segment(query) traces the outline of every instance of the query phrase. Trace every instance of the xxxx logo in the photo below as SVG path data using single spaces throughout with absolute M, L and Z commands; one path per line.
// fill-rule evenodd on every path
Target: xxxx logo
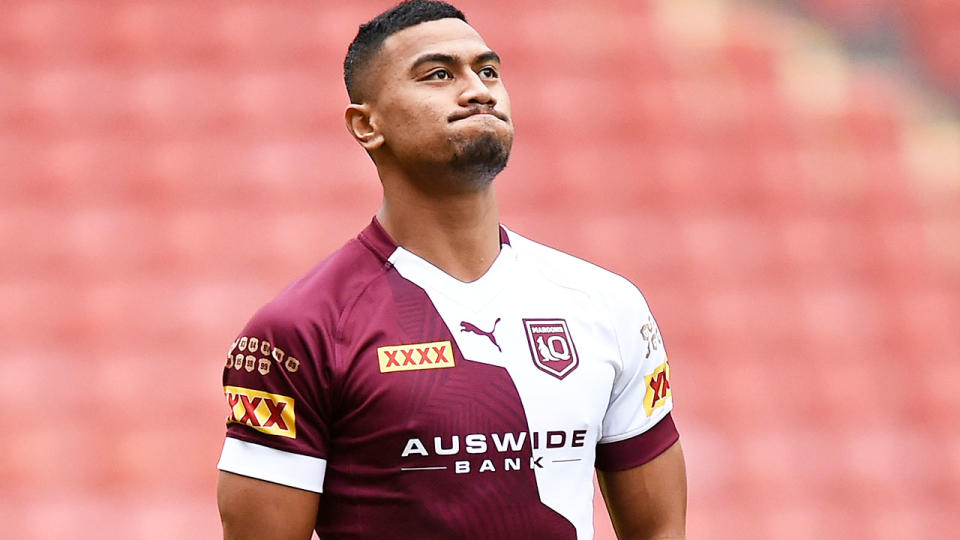
M 653 372 L 645 377 L 646 387 L 646 393 L 644 397 L 644 407 L 648 417 L 652 415 L 653 411 L 665 404 L 668 397 L 672 395 L 669 379 L 670 370 L 668 362 L 664 362 L 657 367 Z
M 231 415 L 227 419 L 227 423 L 239 423 L 268 434 L 291 438 L 296 438 L 294 399 L 290 397 L 234 386 L 226 386 L 224 389 Z
M 377 351 L 380 371 L 382 373 L 446 368 L 455 367 L 455 363 L 450 340 L 437 342 L 392 346 L 379 347 Z

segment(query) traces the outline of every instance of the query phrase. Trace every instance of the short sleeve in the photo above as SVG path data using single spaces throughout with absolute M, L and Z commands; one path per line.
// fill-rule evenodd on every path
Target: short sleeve
M 229 349 L 223 373 L 223 383 L 227 409 L 226 439 L 218 466 L 220 470 L 316 492 L 322 492 L 329 441 L 329 380 L 327 367 L 330 349 L 322 329 L 313 321 L 297 319 L 276 306 L 268 304 L 251 319 Z
M 603 470 L 623 470 L 638 466 L 651 460 L 671 446 L 679 437 L 671 415 L 673 403 L 670 381 L 670 369 L 659 328 L 642 294 L 631 283 L 620 299 L 622 307 L 613 309 L 621 359 L 620 369 L 616 375 L 610 400 L 603 420 L 602 433 L 597 449 L 597 468 Z

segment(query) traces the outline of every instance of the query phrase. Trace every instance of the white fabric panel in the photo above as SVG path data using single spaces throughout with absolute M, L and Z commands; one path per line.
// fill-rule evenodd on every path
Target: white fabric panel
M 217 467 L 220 470 L 322 494 L 327 461 L 323 459 L 282 451 L 268 447 L 227 437 L 225 441 L 220 460 Z
M 599 442 L 606 443 L 628 439 L 647 431 L 655 425 L 673 409 L 672 395 L 667 397 L 648 416 L 643 402 L 652 391 L 645 378 L 654 372 L 667 361 L 667 356 L 654 319 L 641 292 L 631 285 L 622 292 L 627 310 L 621 309 L 616 321 L 616 328 L 623 363 L 617 377 L 610 403 L 603 424 L 603 434 Z M 643 329 L 645 325 L 654 334 L 645 336 Z
M 593 483 L 595 452 L 607 416 L 629 430 L 634 421 L 647 425 L 643 404 L 645 374 L 636 354 L 624 359 L 620 350 L 636 349 L 634 342 L 622 347 L 618 336 L 632 326 L 639 335 L 641 315 L 647 312 L 645 302 L 629 281 L 596 266 L 510 233 L 511 246 L 504 246 L 488 272 L 472 283 L 460 282 L 401 247 L 389 259 L 400 274 L 424 289 L 437 309 L 466 359 L 503 367 L 508 371 L 522 402 L 530 432 L 544 434 L 549 431 L 587 430 L 583 446 L 564 445 L 557 448 L 532 448 L 533 457 L 541 457 L 542 468 L 534 469 L 541 501 L 574 523 L 579 540 L 593 538 Z M 561 379 L 536 367 L 523 319 L 564 319 L 579 360 L 578 366 Z M 461 331 L 461 322 L 468 322 L 489 332 L 498 318 L 495 335 L 502 352 L 485 336 Z M 614 395 L 622 398 L 619 403 L 610 401 Z

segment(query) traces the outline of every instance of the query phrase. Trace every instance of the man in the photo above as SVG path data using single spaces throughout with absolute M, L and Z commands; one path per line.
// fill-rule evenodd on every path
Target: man
M 224 381 L 230 416 L 220 466 L 218 496 L 225 538 L 307 539 L 314 529 L 321 538 L 591 538 L 594 466 L 617 532 L 623 538 L 683 538 L 686 492 L 683 458 L 670 412 L 669 368 L 656 325 L 639 291 L 623 278 L 517 235 L 500 225 L 492 180 L 506 165 L 514 135 L 508 95 L 500 77 L 501 61 L 457 9 L 445 3 L 416 0 L 395 7 L 362 26 L 345 60 L 345 79 L 351 103 L 345 111 L 346 127 L 374 161 L 384 189 L 383 203 L 373 222 L 353 240 L 288 287 L 250 319 L 227 358 Z

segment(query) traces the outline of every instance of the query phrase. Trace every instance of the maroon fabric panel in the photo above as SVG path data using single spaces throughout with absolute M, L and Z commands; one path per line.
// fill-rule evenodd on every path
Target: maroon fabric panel
M 680 438 L 671 414 L 669 414 L 649 430 L 632 438 L 616 442 L 597 445 L 596 456 L 596 468 L 603 471 L 618 471 L 625 470 L 642 465 L 654 459 L 670 447 Z
M 468 434 L 518 433 L 530 431 L 519 394 L 505 368 L 466 360 L 426 292 L 391 269 L 370 285 L 344 315 L 338 340 L 337 406 L 332 418 L 330 454 L 316 531 L 323 540 L 347 538 L 407 538 L 572 539 L 577 536 L 573 524 L 540 501 L 534 471 L 530 467 L 532 453 L 529 443 L 514 451 L 498 452 L 491 441 L 486 452 L 467 452 L 464 440 Z M 381 374 L 377 358 L 377 347 L 449 341 L 456 367 Z M 412 437 L 421 440 L 429 455 L 402 455 Z M 436 437 L 448 449 L 458 437 L 459 451 L 449 456 L 436 451 Z M 519 459 L 521 470 L 506 470 L 504 459 Z M 470 472 L 457 473 L 457 461 L 470 463 Z M 496 470 L 481 472 L 482 464 L 489 459 Z
M 326 458 L 328 463 L 315 531 L 326 540 L 346 538 L 535 538 L 574 539 L 575 525 L 539 501 L 530 442 L 503 450 L 492 444 L 493 434 L 528 434 L 529 428 L 519 394 L 506 369 L 464 359 L 451 333 L 424 290 L 401 276 L 387 261 L 397 246 L 376 219 L 357 237 L 286 288 L 251 319 L 240 336 L 284 350 L 284 363 L 252 350 L 245 352 L 257 357 L 257 369 L 224 369 L 224 384 L 295 398 L 296 402 L 296 438 L 266 434 L 240 422 L 228 424 L 228 436 L 286 451 Z M 455 367 L 382 373 L 377 348 L 414 346 L 449 341 L 447 353 L 455 362 Z M 487 438 L 487 450 L 468 449 L 467 436 Z M 424 453 L 404 453 L 413 438 L 423 442 Z M 271 360 L 269 370 L 260 371 L 260 355 Z M 458 472 L 457 463 L 469 462 L 469 472 Z M 297 359 L 296 369 L 286 364 L 291 355 Z M 446 453 L 457 442 L 460 451 Z M 521 466 L 507 468 L 506 459 Z
M 396 243 L 385 230 L 375 216 L 369 225 L 359 234 L 358 238 L 364 245 L 378 256 L 384 263 L 393 253 L 397 247 Z
M 223 384 L 290 397 L 295 400 L 296 422 L 296 438 L 290 438 L 264 433 L 249 426 L 252 421 L 228 423 L 226 436 L 282 450 L 322 458 L 328 457 L 330 415 L 333 407 L 332 393 L 337 383 L 334 377 L 334 348 L 335 332 L 342 310 L 356 299 L 371 281 L 382 275 L 385 270 L 385 261 L 380 252 L 391 249 L 388 238 L 377 237 L 379 251 L 373 251 L 356 239 L 351 241 L 289 285 L 254 315 L 241 332 L 223 372 Z M 239 344 L 251 342 L 251 338 L 256 339 L 258 350 L 239 350 Z M 254 363 L 250 366 L 246 365 L 247 358 Z M 376 234 L 369 228 L 364 233 Z

